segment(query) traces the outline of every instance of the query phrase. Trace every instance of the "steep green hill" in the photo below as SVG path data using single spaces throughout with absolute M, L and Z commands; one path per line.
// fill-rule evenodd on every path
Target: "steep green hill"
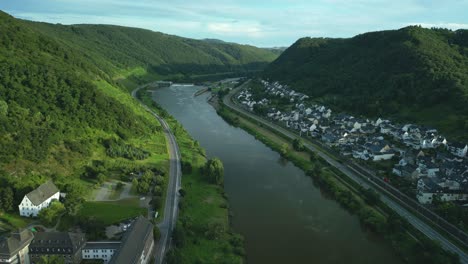
M 290 84 L 292 88 L 306 93 L 337 109 L 373 117 L 380 116 L 394 118 L 401 121 L 410 121 L 437 127 L 446 134 L 462 139 L 468 139 L 468 65 L 468 30 L 453 31 L 442 29 L 426 29 L 419 27 L 407 27 L 396 30 L 367 33 L 348 39 L 302 38 L 289 48 L 275 61 L 267 67 L 264 77 Z
M 61 148 L 73 152 L 73 144 L 79 146 L 84 156 L 96 155 L 96 147 L 101 139 L 115 136 L 127 141 L 147 135 L 159 129 L 159 125 L 134 102 L 126 92 L 127 88 L 120 85 L 116 80 L 132 78 L 132 75 L 168 78 L 176 76 L 189 77 L 195 75 L 206 75 L 231 72 L 257 71 L 275 58 L 275 54 L 266 50 L 250 46 L 224 43 L 212 43 L 173 36 L 141 29 L 99 25 L 85 25 L 67 26 L 18 20 L 0 11 L 0 145 L 0 163 L 6 165 L 23 160 L 35 163 L 50 162 L 51 154 L 54 149 Z
M 94 199 L 93 189 L 99 188 L 104 181 L 112 179 L 132 182 L 133 189 L 140 194 L 153 193 L 153 205 L 157 211 L 163 202 L 169 166 L 169 158 L 164 134 L 160 125 L 136 100 L 132 99 L 128 91 L 143 81 L 153 81 L 157 78 L 188 78 L 220 75 L 230 72 L 238 74 L 259 70 L 276 57 L 274 53 L 255 47 L 224 43 L 213 43 L 182 38 L 144 30 L 114 26 L 85 25 L 67 26 L 38 23 L 16 19 L 0 11 L 0 233 L 8 229 L 25 227 L 29 222 L 17 215 L 17 207 L 24 195 L 50 178 L 67 197 L 64 203 L 66 214 L 62 216 L 59 229 L 66 229 L 77 225 L 93 239 L 103 239 L 104 226 L 146 210 L 139 207 L 138 198 L 128 199 L 128 212 L 118 212 L 114 209 L 123 202 L 105 203 L 83 202 L 83 199 Z M 215 241 L 206 235 L 198 236 L 196 242 L 186 241 L 188 249 L 208 255 L 215 253 L 218 258 L 241 263 L 241 257 L 235 254 L 230 242 L 234 235 L 229 229 L 227 208 L 213 203 L 210 207 L 210 214 L 203 214 L 197 221 L 196 227 L 201 230 L 214 220 L 222 219 L 221 238 Z M 218 187 L 202 179 L 199 166 L 204 158 L 202 150 L 177 123 L 160 109 L 160 115 L 167 117 L 174 130 L 183 154 L 185 165 L 193 161 L 185 157 L 196 157 L 192 177 L 187 179 L 188 173 L 184 170 L 184 182 L 198 176 L 195 187 L 224 203 L 224 199 Z M 187 191 L 190 202 L 192 208 L 206 208 L 205 201 L 199 193 L 192 194 Z M 132 179 L 136 172 L 144 172 L 140 180 Z M 109 197 L 119 194 L 116 186 Z

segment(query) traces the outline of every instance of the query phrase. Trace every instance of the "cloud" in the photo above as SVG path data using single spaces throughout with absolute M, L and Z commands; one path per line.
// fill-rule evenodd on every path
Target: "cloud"
M 226 41 L 243 43 L 261 46 L 283 46 L 291 44 L 301 37 L 309 36 L 316 37 L 349 37 L 369 31 L 399 28 L 411 24 L 419 24 L 426 27 L 468 28 L 468 17 L 465 13 L 468 8 L 468 1 L 447 0 L 443 1 L 428 0 L 271 0 L 267 2 L 258 0 L 199 0 L 195 1 L 175 0 L 41 0 L 41 4 L 37 5 L 37 0 L 0 0 L 0 9 L 5 10 L 15 16 L 28 19 L 63 24 L 86 23 L 116 24 L 126 26 L 139 27 L 192 38 L 218 38 Z M 423 21 L 423 23 L 408 23 L 413 21 Z
M 445 28 L 454 30 L 461 29 L 468 29 L 468 22 L 467 24 L 461 23 L 454 23 L 440 22 L 438 23 L 410 23 L 410 25 L 419 25 L 426 28 Z
M 257 38 L 264 36 L 264 31 L 261 26 L 256 23 L 245 23 L 241 22 L 229 23 L 222 23 L 216 22 L 218 23 L 207 23 L 207 27 L 210 32 L 220 35 L 240 36 L 245 35 L 250 37 Z

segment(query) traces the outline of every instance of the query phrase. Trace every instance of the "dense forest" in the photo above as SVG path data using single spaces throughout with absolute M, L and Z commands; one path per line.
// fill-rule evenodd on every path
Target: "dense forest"
M 129 96 L 127 84 L 134 86 L 145 79 L 132 79 L 134 75 L 155 77 L 160 79 L 180 76 L 207 75 L 233 71 L 238 74 L 251 71 L 259 71 L 270 61 L 276 58 L 278 54 L 269 50 L 229 43 L 213 43 L 206 41 L 188 39 L 140 29 L 113 26 L 87 25 L 64 26 L 20 20 L 0 11 L 0 186 L 12 186 L 15 205 L 8 210 L 14 210 L 21 197 L 47 179 L 53 178 L 61 189 L 69 189 L 69 184 L 79 182 L 70 179 L 93 179 L 100 175 L 112 175 L 112 170 L 120 169 L 128 173 L 135 166 L 158 166 L 166 153 L 165 140 L 159 123 Z
M 468 120 L 468 30 L 427 29 L 416 26 L 410 26 L 402 29 L 367 33 L 348 39 L 308 38 L 300 39 L 283 53 L 278 59 L 268 66 L 263 76 L 290 85 L 294 89 L 311 95 L 315 99 L 332 107 L 338 111 L 345 111 L 372 117 L 379 116 L 436 127 L 446 135 L 462 140 L 467 140 Z
M 74 25 L 70 26 L 56 25 L 46 23 L 28 22 L 30 27 L 44 34 L 81 52 L 86 59 L 92 61 L 104 71 L 118 73 L 123 69 L 138 67 L 143 67 L 148 74 L 152 74 L 173 80 L 177 78 L 189 78 L 193 76 L 212 74 L 257 72 L 280 55 L 277 50 L 263 49 L 247 45 L 242 45 L 217 41 L 189 39 L 143 29 L 106 25 Z

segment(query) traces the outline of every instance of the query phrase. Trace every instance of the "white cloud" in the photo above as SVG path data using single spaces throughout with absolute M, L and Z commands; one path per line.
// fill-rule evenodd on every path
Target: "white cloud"
M 454 30 L 461 29 L 468 29 L 468 24 L 460 23 L 448 23 L 444 22 L 436 23 L 419 23 L 415 22 L 417 23 L 410 23 L 410 25 L 419 25 L 426 28 L 434 28 L 432 27 L 439 28 L 445 28 Z
M 245 35 L 251 37 L 258 38 L 264 36 L 264 31 L 259 24 L 255 23 L 234 23 L 216 22 L 214 23 L 207 23 L 207 27 L 210 32 L 220 35 L 236 36 L 240 36 Z

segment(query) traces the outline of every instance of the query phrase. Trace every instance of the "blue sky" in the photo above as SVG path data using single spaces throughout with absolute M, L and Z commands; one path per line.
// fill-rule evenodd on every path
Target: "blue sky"
M 468 0 L 355 0 L 272 0 L 268 1 L 250 0 L 198 0 L 194 1 L 186 0 L 0 0 L 0 9 L 18 18 L 55 23 L 70 24 L 88 23 L 99 24 L 113 24 L 143 28 L 191 38 L 213 38 L 245 44 L 250 44 L 263 47 L 288 46 L 301 37 L 350 37 L 364 32 L 388 29 L 394 29 L 416 24 L 428 27 L 434 26 L 455 29 L 468 27 Z

